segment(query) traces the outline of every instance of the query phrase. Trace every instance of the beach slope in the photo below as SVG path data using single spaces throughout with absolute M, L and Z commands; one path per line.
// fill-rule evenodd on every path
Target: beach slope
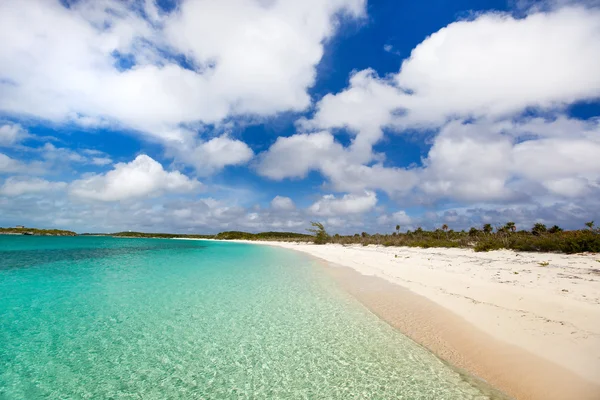
M 329 263 L 328 271 L 347 289 L 375 313 L 455 366 L 462 368 L 518 399 L 600 399 L 600 260 L 600 255 L 571 255 L 501 251 L 478 253 L 465 249 L 432 249 L 367 246 L 317 245 L 302 243 L 260 242 L 307 253 Z

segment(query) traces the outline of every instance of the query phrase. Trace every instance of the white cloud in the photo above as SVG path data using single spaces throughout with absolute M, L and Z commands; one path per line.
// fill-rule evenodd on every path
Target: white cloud
M 535 13 L 521 19 L 498 13 L 484 14 L 473 20 L 453 23 L 430 36 L 414 49 L 397 74 L 380 79 L 373 70 L 367 69 L 354 74 L 347 89 L 337 94 L 327 94 L 317 105 L 317 111 L 311 120 L 302 122 L 301 126 L 306 129 L 348 128 L 356 136 L 350 149 L 368 159 L 372 145 L 382 138 L 382 128 L 432 127 L 441 126 L 450 118 L 497 117 L 520 112 L 526 107 L 550 108 L 569 104 L 575 101 L 600 97 L 600 74 L 596 73 L 600 61 L 600 10 L 569 7 L 546 13 Z
M 114 161 L 109 157 L 92 157 L 91 159 L 91 163 L 94 165 L 100 166 L 104 166 L 112 163 Z
M 380 189 L 390 193 L 407 190 L 414 186 L 416 177 L 413 171 L 396 168 L 387 168 L 380 164 L 376 164 L 371 166 L 361 165 L 360 160 L 352 150 L 344 149 L 342 145 L 336 142 L 330 132 L 320 132 L 309 134 L 297 134 L 290 137 L 279 137 L 269 150 L 261 154 L 257 166 L 258 173 L 269 178 L 279 180 L 286 178 L 304 178 L 311 170 L 319 171 L 328 178 L 333 189 L 337 191 L 361 192 L 365 189 Z
M 483 124 L 463 124 L 460 120 L 446 125 L 436 138 L 426 160 L 424 160 L 424 169 L 421 173 L 420 188 L 426 195 L 436 198 L 444 197 L 466 201 L 505 200 L 515 196 L 509 189 L 505 187 L 506 182 L 510 176 L 511 164 L 512 138 L 490 131 L 490 127 Z
M 55 162 L 65 163 L 69 162 L 78 163 L 84 163 L 88 161 L 87 157 L 72 150 L 65 148 L 61 148 L 57 147 L 50 143 L 45 143 L 39 150 L 41 153 L 43 158 L 48 161 Z
M 226 134 L 219 136 L 204 142 L 190 146 L 184 145 L 179 145 L 171 149 L 177 157 L 177 159 L 195 167 L 199 174 L 207 175 L 219 170 L 229 165 L 239 165 L 244 164 L 250 160 L 254 155 L 253 151 L 243 142 L 239 140 L 229 138 Z
M 7 147 L 12 146 L 20 142 L 29 136 L 28 132 L 18 124 L 5 124 L 0 127 L 0 147 Z
M 164 170 L 162 165 L 146 155 L 140 155 L 129 163 L 117 163 L 113 169 L 105 174 L 95 174 L 73 182 L 70 187 L 70 193 L 78 198 L 106 201 L 118 201 L 157 195 L 164 192 L 190 192 L 196 190 L 201 186 L 200 182 L 191 179 L 177 171 L 169 172 Z
M 40 178 L 20 177 L 8 177 L 0 188 L 0 195 L 9 196 L 19 196 L 27 194 L 42 193 L 64 189 L 68 185 L 64 182 L 51 182 Z
M 342 92 L 334 95 L 330 94 L 323 97 L 317 105 L 317 110 L 312 120 L 306 121 L 301 121 L 300 126 L 305 129 L 313 129 L 318 128 L 327 129 L 339 127 L 349 129 L 353 135 L 357 135 L 352 144 L 351 148 L 356 154 L 361 162 L 368 162 L 372 156 L 371 147 L 383 137 L 382 128 L 392 123 L 394 119 L 392 111 L 403 104 L 403 97 L 399 93 L 398 89 L 392 85 L 386 80 L 377 78 L 373 70 L 367 69 L 354 74 L 350 77 L 350 87 Z
M 108 155 L 100 151 L 92 149 L 75 150 L 64 147 L 58 147 L 50 143 L 45 143 L 43 146 L 29 149 L 40 154 L 48 170 L 55 170 L 73 164 L 104 166 L 112 163 L 113 161 Z
M 332 216 L 363 213 L 369 211 L 374 208 L 377 203 L 377 197 L 375 193 L 371 191 L 365 191 L 362 195 L 354 194 L 345 194 L 342 198 L 337 198 L 333 195 L 326 195 L 309 207 L 309 212 L 315 215 L 329 217 L 327 216 Z
M 522 18 L 500 13 L 481 14 L 472 20 L 456 22 L 431 35 L 415 48 L 398 73 L 381 78 L 370 68 L 351 75 L 349 87 L 338 94 L 327 94 L 318 103 L 313 118 L 299 121 L 300 130 L 313 130 L 346 128 L 353 137 L 349 147 L 343 147 L 328 133 L 303 133 L 278 141 L 260 157 L 259 173 L 270 178 L 301 177 L 311 170 L 319 170 L 335 190 L 355 192 L 365 189 L 383 190 L 397 199 L 409 197 L 411 202 L 431 204 L 445 198 L 470 204 L 484 201 L 499 203 L 570 197 L 594 193 L 599 185 L 597 147 L 600 134 L 597 121 L 586 122 L 561 117 L 558 111 L 572 102 L 600 98 L 600 75 L 596 72 L 600 61 L 600 9 L 572 6 L 534 12 Z M 373 145 L 380 142 L 385 128 L 401 131 L 406 128 L 441 130 L 431 139 L 432 147 L 419 168 L 394 168 L 386 166 L 385 157 L 372 151 Z M 512 121 L 528 107 L 539 108 L 559 118 Z M 314 145 L 320 139 L 321 147 Z
M 267 152 L 261 154 L 257 169 L 260 174 L 269 178 L 279 180 L 290 177 L 293 178 L 303 178 L 312 170 L 316 170 L 324 162 L 332 161 L 343 154 L 343 150 L 342 146 L 334 142 L 333 136 L 327 132 L 320 132 L 311 134 L 299 134 L 288 137 L 279 137 Z
M 468 124 L 458 121 L 448 124 L 435 139 L 420 177 L 419 188 L 429 196 L 454 198 L 469 203 L 480 201 L 499 202 L 527 197 L 555 196 L 562 197 L 577 197 L 600 189 L 600 160 L 597 156 L 600 152 L 600 120 L 586 122 L 560 118 L 553 121 L 533 120 L 519 123 L 507 122 L 492 123 L 484 121 Z
M 580 100 L 597 98 L 600 94 L 600 76 L 597 72 L 597 67 L 600 63 L 600 10 L 571 7 L 545 13 L 534 13 L 522 19 L 516 19 L 508 15 L 494 13 L 481 16 L 472 21 L 463 21 L 454 23 L 432 35 L 413 50 L 409 59 L 403 62 L 400 73 L 394 78 L 399 86 L 415 93 L 406 97 L 407 118 L 412 121 L 426 122 L 454 115 L 497 116 L 518 112 L 529 106 L 546 108 L 560 106 Z
M 580 7 L 568 7 L 545 13 L 535 13 L 521 19 L 498 13 L 483 14 L 473 20 L 456 22 L 431 35 L 414 49 L 397 74 L 381 79 L 371 70 L 364 70 L 354 74 L 347 89 L 337 94 L 326 95 L 318 104 L 314 119 L 303 125 L 314 128 L 347 127 L 366 137 L 365 141 L 373 143 L 381 137 L 380 128 L 390 125 L 399 129 L 410 127 L 433 127 L 443 125 L 450 117 L 499 117 L 521 112 L 526 107 L 555 108 L 580 100 L 600 98 L 600 74 L 596 73 L 600 61 L 600 10 Z
M 282 210 L 287 211 L 294 210 L 296 207 L 292 199 L 288 197 L 280 196 L 276 196 L 271 202 L 271 208 L 275 210 Z
M 24 165 L 18 161 L 4 154 L 0 153 L 0 173 L 9 173 L 18 172 L 24 168 Z
M 198 122 L 217 123 L 228 117 L 244 114 L 269 115 L 283 111 L 304 109 L 311 104 L 307 89 L 315 82 L 315 68 L 322 56 L 324 42 L 335 33 L 336 28 L 344 18 L 356 19 L 364 15 L 364 0 L 286 1 L 225 0 L 217 2 L 190 0 L 180 3 L 175 12 L 164 15 L 149 0 L 144 6 L 153 24 L 143 19 L 133 3 L 110 0 L 82 0 L 65 7 L 58 1 L 32 0 L 0 3 L 0 77 L 0 110 L 10 113 L 31 115 L 59 122 L 72 121 L 87 126 L 115 123 L 145 132 L 167 141 L 181 141 L 183 137 L 170 135 L 178 125 Z M 135 62 L 135 68 L 123 69 L 115 52 Z M 184 68 L 173 61 L 172 54 L 187 58 L 189 68 Z
M 400 225 L 403 229 L 406 225 L 410 225 L 413 221 L 411 217 L 403 210 L 395 212 L 390 215 L 385 214 L 380 216 L 377 220 L 378 224 L 382 226 L 391 225 Z

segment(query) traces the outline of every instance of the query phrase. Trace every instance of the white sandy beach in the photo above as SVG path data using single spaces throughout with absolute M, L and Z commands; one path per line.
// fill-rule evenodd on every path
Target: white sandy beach
M 585 398 L 597 398 L 588 392 L 600 387 L 600 260 L 600 255 L 568 255 L 541 253 L 517 253 L 510 251 L 498 251 L 479 253 L 464 249 L 431 249 L 366 246 L 318 245 L 298 243 L 266 242 L 251 242 L 283 247 L 303 252 L 337 265 L 351 268 L 363 275 L 379 277 L 398 285 L 443 307 L 453 319 L 440 319 L 439 313 L 430 307 L 417 316 L 428 328 L 418 327 L 409 335 L 451 362 L 467 369 L 517 398 L 578 398 L 574 388 L 581 382 L 589 383 Z M 385 320 L 389 307 L 380 306 L 380 314 Z M 428 320 L 437 315 L 437 325 Z M 485 357 L 495 359 L 486 365 Z M 456 343 L 456 336 L 461 336 L 462 343 Z M 367 289 L 357 288 L 358 295 Z M 373 311 L 378 313 L 376 300 Z M 571 392 L 574 397 L 562 397 Z M 403 309 L 404 315 L 412 310 Z M 403 326 L 400 321 L 397 325 L 401 330 Z

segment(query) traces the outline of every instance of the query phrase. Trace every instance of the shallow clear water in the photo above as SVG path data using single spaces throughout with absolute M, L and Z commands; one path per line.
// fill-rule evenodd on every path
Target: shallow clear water
M 59 238 L 0 236 L 0 399 L 74 398 L 151 399 L 238 399 L 485 399 L 489 398 L 438 359 L 384 323 L 339 289 L 312 260 L 287 250 L 245 244 L 199 241 L 89 237 Z

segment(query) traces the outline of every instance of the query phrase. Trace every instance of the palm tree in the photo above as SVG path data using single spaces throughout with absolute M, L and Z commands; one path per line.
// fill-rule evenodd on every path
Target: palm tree
M 564 231 L 563 230 L 563 229 L 556 225 L 554 225 L 547 231 L 552 234 L 556 233 Z
M 484 224 L 483 228 L 483 232 L 487 234 L 490 234 L 493 230 L 492 225 L 488 223 L 489 224 Z
M 590 222 L 586 222 L 585 225 L 591 230 L 593 230 L 594 225 L 594 221 L 588 221 Z
M 400 225 L 396 225 L 396 233 L 399 234 L 400 229 Z
M 448 226 L 447 224 L 443 224 L 442 226 L 442 230 L 445 232 L 446 238 L 447 240 L 448 238 Z
M 535 223 L 531 231 L 533 235 L 539 236 L 540 235 L 547 232 L 547 226 L 542 223 Z
M 505 226 L 506 229 L 512 232 L 516 231 L 516 226 L 514 222 L 507 222 Z

